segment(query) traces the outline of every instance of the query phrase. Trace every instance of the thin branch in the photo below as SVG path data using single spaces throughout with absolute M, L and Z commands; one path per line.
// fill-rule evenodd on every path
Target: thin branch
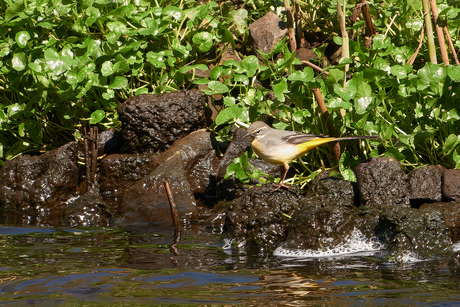
M 293 52 L 297 49 L 297 46 L 294 33 L 294 22 L 292 10 L 289 1 L 291 0 L 284 0 L 285 7 L 287 16 L 287 20 L 288 32 L 289 39 L 290 51 Z
M 446 25 L 443 27 L 448 43 L 448 44 L 452 53 L 454 60 L 456 64 L 456 65 L 460 65 L 456 52 L 455 48 L 452 41 L 451 37 L 448 30 L 447 26 Z
M 326 123 L 328 130 L 328 134 L 332 136 L 336 136 L 335 131 L 332 121 L 329 120 L 330 116 L 329 112 L 328 111 L 323 97 L 319 89 L 317 88 L 313 88 L 312 90 L 318 103 L 318 105 L 322 114 L 323 118 Z M 340 160 L 340 156 L 341 152 L 340 145 L 337 141 L 333 146 L 334 157 L 337 162 Z
M 346 23 L 345 16 L 340 3 L 340 0 L 337 0 L 337 10 L 338 18 L 341 30 L 342 38 L 342 58 L 348 58 L 350 57 L 349 48 L 349 42 L 348 33 L 346 27 Z M 346 76 L 349 68 L 349 64 L 346 64 L 344 69 L 344 73 L 343 88 L 347 87 L 346 86 Z M 346 6 L 346 0 L 344 0 L 344 9 Z
M 436 32 L 438 37 L 438 40 L 441 52 L 442 59 L 445 65 L 449 65 L 449 59 L 447 50 L 444 36 L 443 31 L 441 27 L 438 22 L 438 17 L 439 15 L 436 3 L 436 0 L 429 0 L 431 9 L 432 11 L 433 19 L 435 27 Z
M 412 65 L 414 62 L 423 44 L 424 34 L 424 28 L 422 28 L 420 37 L 419 41 L 419 45 L 414 53 L 411 57 L 406 63 Z
M 309 61 L 305 60 L 300 61 L 304 64 L 305 64 L 313 68 L 314 69 L 318 70 L 319 72 L 323 73 L 323 69 L 320 67 L 314 64 Z M 327 75 L 330 73 L 328 71 L 324 71 L 324 74 Z

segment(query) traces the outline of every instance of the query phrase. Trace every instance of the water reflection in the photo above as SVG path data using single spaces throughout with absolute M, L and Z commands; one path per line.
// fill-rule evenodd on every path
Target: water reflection
M 223 249 L 225 242 L 219 235 L 210 233 L 196 224 L 181 231 L 181 239 L 177 247 L 178 253 L 172 253 L 169 246 L 174 243 L 173 229 L 165 227 L 160 231 L 152 232 L 158 227 L 135 229 L 113 228 L 76 228 L 68 229 L 9 227 L 0 227 L 0 306 L 61 305 L 73 306 L 89 303 L 96 306 L 123 303 L 129 305 L 139 304 L 155 306 L 161 304 L 220 305 L 282 305 L 286 306 L 313 305 L 375 306 L 400 304 L 430 306 L 434 302 L 451 306 L 460 302 L 458 277 L 450 271 L 447 263 L 441 260 L 420 262 L 403 265 L 382 263 L 384 252 L 357 254 L 318 258 L 296 258 L 276 257 L 260 251 L 245 251 L 237 248 Z

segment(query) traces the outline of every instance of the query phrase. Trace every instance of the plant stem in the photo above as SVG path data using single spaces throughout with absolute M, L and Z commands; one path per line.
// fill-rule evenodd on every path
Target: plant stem
M 349 46 L 348 33 L 346 28 L 345 17 L 345 16 L 340 3 L 340 0 L 337 0 L 337 8 L 338 18 L 341 30 L 342 36 L 342 58 L 349 58 L 350 53 L 349 52 Z M 344 75 L 343 88 L 347 87 L 346 86 L 346 75 L 348 71 L 350 65 L 346 64 L 344 70 Z M 345 9 L 346 5 L 346 0 L 344 0 L 343 6 Z
M 437 64 L 436 49 L 434 41 L 433 30 L 431 19 L 429 14 L 430 12 L 430 7 L 429 0 L 422 0 L 424 12 L 425 22 L 426 33 L 428 42 L 428 47 L 430 58 L 431 63 L 436 64 Z
M 443 27 L 449 46 L 451 51 L 456 65 L 460 65 L 453 43 L 448 30 L 447 26 L 446 25 Z
M 438 37 L 438 40 L 441 52 L 442 59 L 445 65 L 449 65 L 449 59 L 448 55 L 444 36 L 443 31 L 441 27 L 438 23 L 438 11 L 436 3 L 436 0 L 429 0 L 432 12 L 436 33 Z
M 285 10 L 286 8 L 288 30 L 289 40 L 290 51 L 292 52 L 296 50 L 297 48 L 294 32 L 294 21 L 291 7 L 289 1 L 290 0 L 284 0 Z

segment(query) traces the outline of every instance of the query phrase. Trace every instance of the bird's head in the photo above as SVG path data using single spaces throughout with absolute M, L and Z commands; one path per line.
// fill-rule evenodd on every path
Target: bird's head
M 252 136 L 255 138 L 259 138 L 261 137 L 267 132 L 271 129 L 267 124 L 261 121 L 257 121 L 253 123 L 248 127 L 246 136 Z

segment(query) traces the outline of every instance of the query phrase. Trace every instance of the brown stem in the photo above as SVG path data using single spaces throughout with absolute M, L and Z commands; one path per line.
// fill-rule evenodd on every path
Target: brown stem
M 165 180 L 164 185 L 169 202 L 171 211 L 172 219 L 173 219 L 174 227 L 177 228 L 179 227 L 178 220 L 178 212 L 177 207 L 174 201 L 172 193 L 168 182 L 166 181 Z
M 290 50 L 292 52 L 294 52 L 297 48 L 296 42 L 294 34 L 294 21 L 291 7 L 289 1 L 290 0 L 284 0 L 285 7 L 287 16 L 287 21 L 288 31 Z
M 422 46 L 424 37 L 424 28 L 422 28 L 420 37 L 419 41 L 419 45 L 414 53 L 408 61 L 407 64 L 408 64 L 412 65 L 414 62 Z
M 335 136 L 335 129 L 334 129 L 332 121 L 328 120 L 330 116 L 328 110 L 322 95 L 319 89 L 317 88 L 312 89 L 312 90 L 318 103 L 318 105 L 322 114 L 323 118 L 327 125 L 328 129 L 328 134 L 332 136 Z M 333 151 L 334 153 L 334 157 L 337 162 L 340 160 L 340 155 L 341 151 L 340 149 L 340 145 L 337 141 L 334 145 Z
M 460 65 L 452 40 L 447 27 L 445 24 L 443 28 L 448 42 L 448 44 L 449 46 L 453 56 L 454 60 L 456 64 L 456 65 Z
M 180 238 L 179 229 L 178 215 L 179 216 L 178 210 L 173 198 L 172 191 L 171 191 L 169 183 L 165 180 L 164 185 L 169 202 L 174 226 L 175 227 L 174 234 L 174 243 L 169 246 L 171 252 L 177 256 L 179 255 L 179 252 L 176 246 L 179 242 Z
M 372 19 L 369 10 L 369 6 L 366 0 L 362 0 L 363 7 L 362 8 L 363 13 L 366 24 L 367 29 L 371 37 L 375 35 L 375 29 L 373 25 Z
M 87 133 L 86 127 L 84 127 L 84 137 L 85 135 L 84 144 L 84 151 L 85 167 L 86 179 L 86 183 L 85 192 L 88 192 L 88 190 L 90 183 L 90 159 L 88 142 Z
M 296 37 L 298 43 L 299 41 L 299 45 L 302 49 L 302 47 L 305 47 L 305 39 L 303 31 L 302 20 L 300 10 L 300 6 L 298 0 L 294 0 L 295 8 L 295 13 L 294 18 L 295 16 L 296 32 Z
M 320 67 L 306 60 L 302 60 L 301 62 L 321 72 L 322 73 L 323 73 L 323 69 Z M 329 74 L 328 71 L 325 71 L 324 74 L 327 75 Z
M 449 59 L 448 55 L 444 36 L 443 31 L 441 27 L 438 22 L 438 11 L 436 3 L 436 0 L 429 0 L 432 13 L 433 17 L 433 21 L 435 25 L 435 29 L 437 34 L 442 57 L 442 59 L 445 65 L 449 65 Z
M 98 139 L 98 128 L 93 126 L 90 130 L 91 146 L 91 173 L 92 189 L 94 186 L 94 184 L 96 180 L 95 175 L 96 177 L 97 167 L 98 145 L 97 147 Z

